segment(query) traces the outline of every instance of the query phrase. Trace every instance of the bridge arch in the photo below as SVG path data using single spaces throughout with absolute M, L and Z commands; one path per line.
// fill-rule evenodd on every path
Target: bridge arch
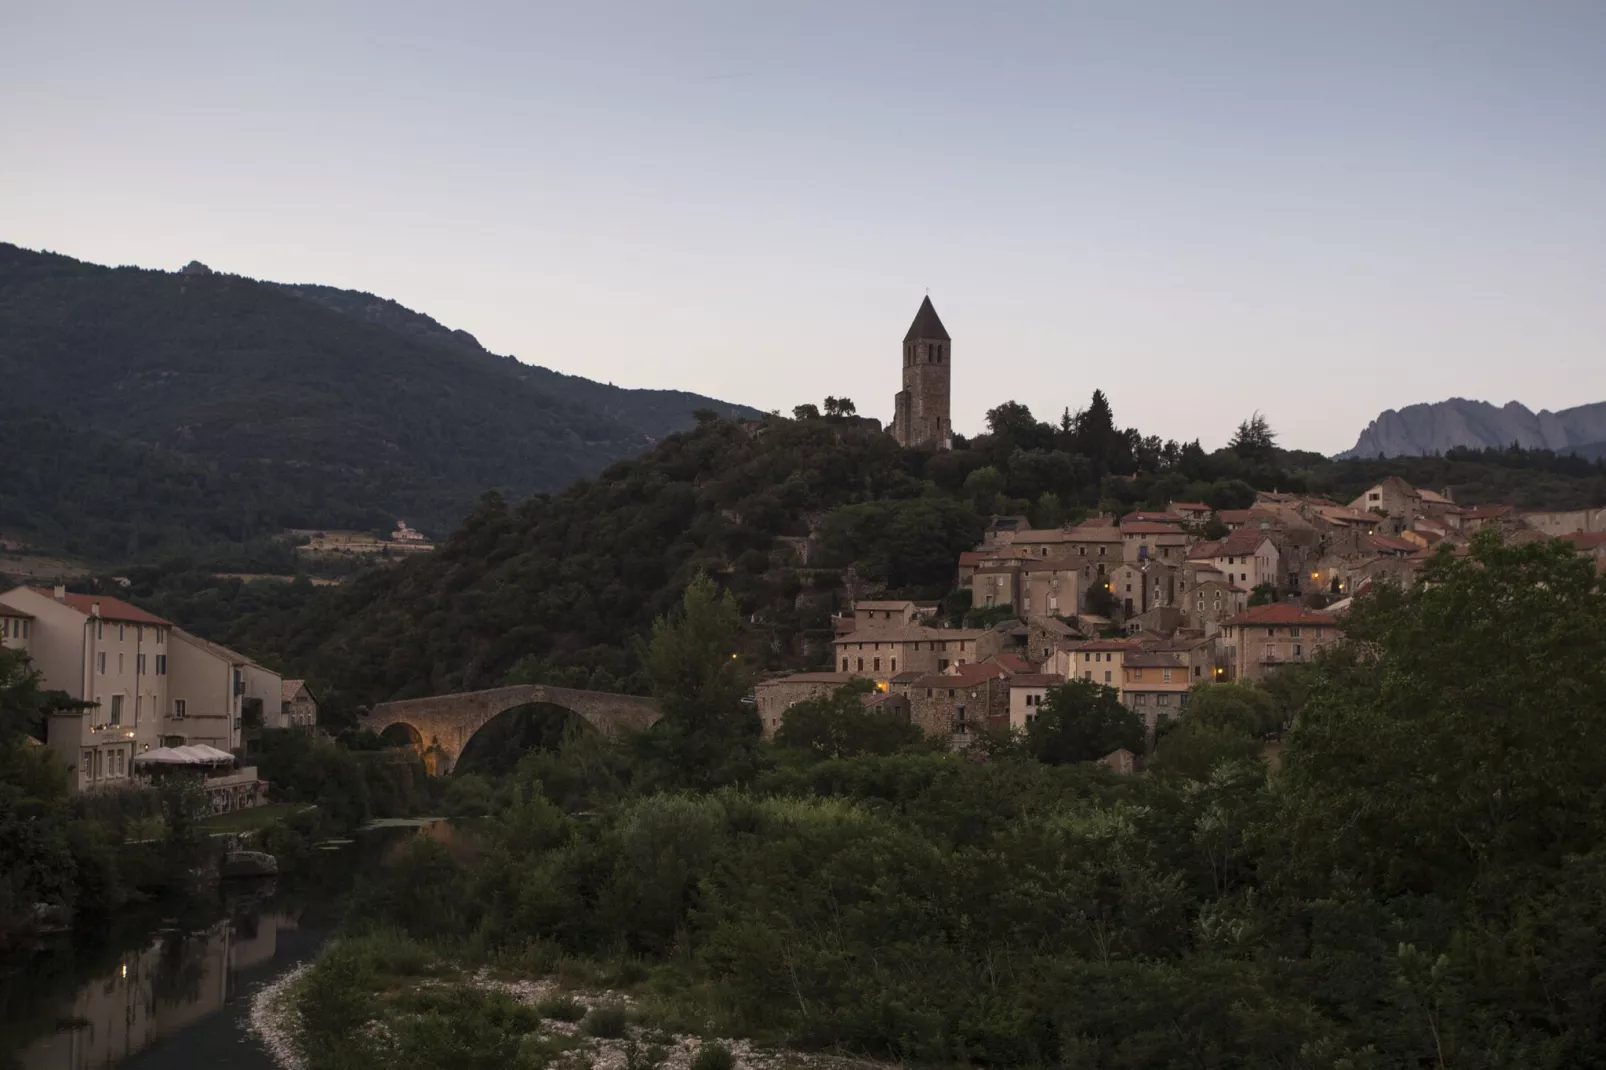
M 435 753 L 432 770 L 447 771 L 456 764 L 469 739 L 492 718 L 515 707 L 535 703 L 546 703 L 567 709 L 609 737 L 647 728 L 660 717 L 654 701 L 638 696 L 538 685 L 524 685 L 380 703 L 361 719 L 361 726 L 378 734 L 395 725 L 404 725 L 422 740 L 425 753 Z

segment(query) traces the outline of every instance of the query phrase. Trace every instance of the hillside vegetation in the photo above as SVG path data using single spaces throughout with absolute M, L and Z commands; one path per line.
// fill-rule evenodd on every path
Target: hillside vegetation
M 0 244 L 0 436 L 7 462 L 0 477 L 0 531 L 105 561 L 156 560 L 208 540 L 239 541 L 287 527 L 390 528 L 397 517 L 427 531 L 447 531 L 489 489 L 517 498 L 566 486 L 646 448 L 667 430 L 687 428 L 698 406 L 733 407 L 682 393 L 624 391 L 526 368 L 514 361 L 364 320 L 270 284 L 235 276 L 107 268 Z M 622 398 L 609 414 L 595 406 L 616 394 Z M 541 382 L 571 382 L 564 390 L 545 389 Z
M 942 453 L 900 449 L 891 437 L 845 418 L 713 420 L 564 491 L 511 504 L 500 496 L 486 497 L 435 553 L 359 577 L 343 589 L 316 591 L 304 586 L 273 590 L 169 572 L 136 573 L 134 594 L 160 613 L 313 679 L 337 706 L 523 681 L 638 691 L 646 686 L 636 642 L 698 571 L 707 571 L 735 596 L 744 618 L 743 651 L 765 667 L 823 665 L 831 636 L 830 613 L 846 606 L 853 590 L 939 598 L 953 586 L 957 553 L 975 545 L 990 514 L 1022 512 L 1043 526 L 1076 520 L 1095 510 L 1122 512 L 1200 498 L 1219 508 L 1245 508 L 1258 489 L 1317 490 L 1349 499 L 1389 470 L 1436 487 L 1447 474 L 1475 487 L 1542 487 L 1552 503 L 1606 502 L 1606 473 L 1576 458 L 1518 454 L 1335 464 L 1315 455 L 1280 452 L 1263 426 L 1215 454 L 1118 429 L 1105 399 L 1097 393 L 1086 409 L 1053 425 L 1037 421 L 1025 406 L 1009 402 L 990 413 L 991 432 Z
M 1073 755 L 1003 751 L 984 762 L 866 734 L 846 747 L 766 745 L 725 648 L 739 624 L 735 608 L 694 583 L 681 611 L 653 628 L 648 659 L 663 721 L 624 741 L 582 735 L 556 751 L 535 751 L 499 781 L 454 775 L 447 804 L 480 820 L 458 824 L 450 845 L 422 836 L 371 876 L 344 927 L 294 992 L 308 1070 L 398 1066 L 560 1067 L 575 1054 L 559 1000 L 535 1001 L 557 985 L 611 990 L 612 1024 L 593 1011 L 579 1033 L 621 1040 L 609 1065 L 650 1066 L 681 1033 L 805 1050 L 744 1059 L 745 1065 L 834 1066 L 805 1053 L 863 1056 L 908 1066 L 1125 1070 L 1569 1070 L 1606 1064 L 1601 906 L 1606 900 L 1606 672 L 1606 579 L 1562 544 L 1503 545 L 1491 531 L 1477 535 L 1466 558 L 1443 555 L 1410 592 L 1387 586 L 1357 599 L 1345 626 L 1354 643 L 1291 669 L 1290 727 L 1276 768 L 1261 761 L 1256 709 L 1275 704 L 1273 685 L 1200 683 L 1144 774 L 1123 776 Z M 1040 718 L 1075 719 L 1074 692 L 1104 690 L 1085 682 L 1052 689 Z M 488 978 L 547 982 L 511 988 Z

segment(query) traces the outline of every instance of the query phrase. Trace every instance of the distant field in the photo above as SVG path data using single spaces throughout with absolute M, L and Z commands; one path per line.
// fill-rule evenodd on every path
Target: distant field
M 0 554 L 0 575 L 12 576 L 24 581 L 51 579 L 74 579 L 88 574 L 89 570 L 84 564 L 70 559 L 42 556 L 11 554 Z

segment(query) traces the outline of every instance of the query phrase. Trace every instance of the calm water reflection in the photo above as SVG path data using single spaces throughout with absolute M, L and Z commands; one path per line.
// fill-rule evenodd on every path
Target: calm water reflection
M 65 934 L 27 950 L 12 949 L 0 964 L 0 1070 L 157 1070 L 226 1065 L 232 1070 L 267 1070 L 274 1064 L 245 1029 L 251 996 L 260 986 L 313 955 L 334 930 L 356 872 L 420 830 L 392 829 L 362 835 L 353 846 L 323 853 L 318 871 L 301 880 L 229 885 L 210 896 L 130 910 L 103 929 Z

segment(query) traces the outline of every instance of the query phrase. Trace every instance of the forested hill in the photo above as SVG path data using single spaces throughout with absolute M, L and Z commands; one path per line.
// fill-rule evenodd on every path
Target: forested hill
M 213 540 L 235 541 L 292 527 L 389 528 L 397 517 L 427 531 L 449 531 L 488 489 L 517 498 L 566 486 L 646 448 L 668 431 L 692 426 L 692 410 L 705 405 L 726 413 L 751 411 L 687 394 L 626 391 L 529 368 L 512 360 L 347 314 L 276 286 L 236 276 L 107 268 L 0 243 L 0 439 L 7 451 L 0 469 L 0 532 L 103 560 L 151 559 Z M 31 442 L 29 427 L 48 431 L 48 441 Z
M 820 664 L 830 638 L 830 613 L 847 603 L 850 582 L 867 591 L 940 598 L 953 584 L 957 554 L 975 545 L 990 514 L 1026 513 L 1039 527 L 1073 521 L 1092 512 L 1164 507 L 1169 500 L 1203 500 L 1219 508 L 1246 508 L 1258 489 L 1308 490 L 1349 499 L 1393 469 L 1422 486 L 1540 490 L 1522 505 L 1606 504 L 1606 468 L 1571 457 L 1516 453 L 1344 463 L 1277 450 L 1268 428 L 1245 425 L 1233 446 L 1213 453 L 1120 429 L 1101 394 L 1085 410 L 1054 425 L 1040 422 L 1022 405 L 1007 402 L 989 414 L 990 432 L 941 453 L 900 449 L 890 436 L 839 418 L 712 420 L 558 494 L 512 504 L 499 497 L 484 501 L 437 552 L 361 577 L 348 586 L 296 599 L 247 590 L 145 586 L 158 612 L 308 677 L 344 705 L 520 681 L 628 689 L 642 687 L 634 644 L 701 569 L 735 594 L 747 619 L 748 654 L 767 667 Z

